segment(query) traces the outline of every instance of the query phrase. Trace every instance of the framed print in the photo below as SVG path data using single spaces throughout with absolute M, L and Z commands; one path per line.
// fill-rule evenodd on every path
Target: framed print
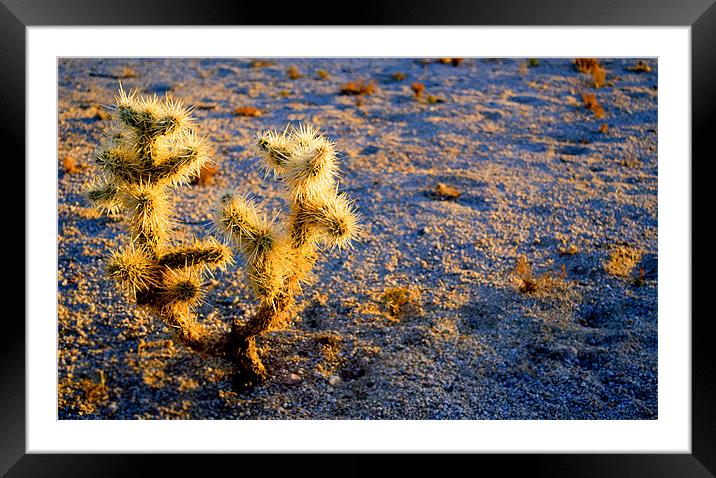
M 370 453 L 411 455 L 392 464 L 402 471 L 430 467 L 423 454 L 461 454 L 466 466 L 513 458 L 523 468 L 554 476 L 611 476 L 626 468 L 638 476 L 712 476 L 715 470 L 712 344 L 714 334 L 706 313 L 697 311 L 710 281 L 693 273 L 710 267 L 708 221 L 694 219 L 707 203 L 705 158 L 706 130 L 713 119 L 715 69 L 711 60 L 716 8 L 707 1 L 644 6 L 635 2 L 539 4 L 527 3 L 370 6 L 339 26 L 325 13 L 303 20 L 307 26 L 260 26 L 248 19 L 266 18 L 263 5 L 156 3 L 115 8 L 70 0 L 42 6 L 5 2 L 2 10 L 6 96 L 3 114 L 6 135 L 25 157 L 25 322 L 14 321 L 6 338 L 2 470 L 10 475 L 136 473 L 138 452 L 165 465 L 179 453 L 291 453 L 275 463 L 288 471 L 321 453 L 345 473 L 363 475 L 372 469 Z M 296 21 L 292 11 L 276 11 L 267 25 Z

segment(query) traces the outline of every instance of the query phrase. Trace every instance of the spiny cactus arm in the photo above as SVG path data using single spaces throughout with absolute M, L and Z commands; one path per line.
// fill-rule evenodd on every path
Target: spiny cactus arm
M 127 126 L 134 129 L 140 137 L 152 139 L 162 135 L 166 135 L 185 127 L 190 123 L 190 108 L 186 108 L 180 100 L 172 100 L 167 97 L 162 101 L 156 95 L 150 96 L 139 96 L 134 92 L 127 93 L 120 85 L 119 93 L 115 96 L 115 108 L 118 112 L 120 121 Z
M 173 248 L 160 255 L 158 261 L 160 265 L 171 268 L 205 266 L 211 269 L 224 267 L 232 263 L 233 259 L 231 249 L 225 245 L 220 243 L 211 237 L 210 239 L 199 240 L 195 240 L 192 244 Z
M 166 267 L 160 267 L 163 271 L 163 279 L 160 285 L 154 288 L 151 304 L 157 312 L 158 317 L 177 332 L 177 338 L 186 345 L 196 351 L 221 357 L 226 357 L 229 350 L 230 332 L 210 328 L 201 323 L 196 321 L 195 308 L 202 303 L 204 293 L 202 285 L 202 276 L 201 271 L 191 267 L 184 267 L 177 269 L 170 269 Z
M 200 304 L 203 295 L 201 275 L 195 269 L 188 267 L 183 267 L 175 269 L 164 268 L 164 279 L 158 296 L 159 304 L 163 307 L 168 307 L 173 309 L 186 315 Z
M 198 175 L 202 167 L 210 161 L 210 149 L 206 143 L 205 138 L 199 137 L 190 131 L 179 135 L 168 144 L 162 147 L 162 153 L 155 160 L 155 164 L 151 169 L 151 178 L 154 182 L 167 180 L 174 186 L 188 183 L 194 177 Z
M 228 241 L 234 244 L 243 257 L 247 275 L 257 297 L 262 301 L 271 301 L 282 286 L 289 272 L 289 260 L 290 252 L 287 247 L 285 239 L 273 221 L 269 221 L 252 200 L 242 195 L 227 191 L 222 197 L 218 207 L 215 211 L 215 230 Z
M 246 272 L 254 293 L 261 303 L 273 304 L 277 297 L 281 292 L 287 279 L 292 273 L 288 256 L 289 252 L 285 247 L 279 245 L 275 245 L 263 253 L 257 254 L 247 259 Z
M 145 293 L 156 287 L 161 281 L 161 275 L 156 263 L 145 249 L 135 247 L 131 245 L 113 252 L 109 258 L 106 265 L 106 271 L 109 276 L 114 279 L 122 286 L 134 294 Z
M 297 201 L 291 205 L 291 212 L 288 218 L 288 232 L 290 239 L 291 246 L 295 249 L 299 249 L 313 244 L 316 237 L 316 231 L 306 206 L 305 201 Z
M 259 238 L 269 230 L 265 216 L 253 200 L 246 196 L 232 191 L 227 191 L 220 199 L 218 206 L 214 211 L 214 229 L 216 233 L 239 248 L 243 253 L 245 248 L 251 249 L 256 247 L 257 243 L 263 242 Z
M 95 163 L 107 173 L 113 177 L 123 182 L 130 184 L 135 184 L 141 182 L 146 176 L 146 169 L 141 166 L 138 162 L 136 151 L 121 146 L 100 150 L 95 157 Z
M 319 137 L 306 146 L 298 146 L 299 142 L 295 142 L 295 150 L 291 160 L 286 164 L 282 179 L 288 188 L 289 200 L 293 202 L 312 198 L 322 194 L 333 187 L 338 170 L 334 145 L 323 137 Z
M 171 223 L 170 219 L 171 209 L 165 192 L 151 184 L 139 183 L 123 190 L 123 202 L 128 218 L 133 243 L 146 247 L 154 253 L 167 242 L 171 229 Z
M 101 180 L 95 182 L 89 189 L 86 194 L 89 200 L 95 208 L 104 213 L 115 213 L 120 211 L 122 205 L 119 196 L 119 190 L 115 185 L 107 180 Z
M 337 247 L 341 249 L 351 246 L 352 241 L 356 240 L 362 229 L 359 224 L 357 214 L 354 209 L 353 201 L 349 200 L 345 193 L 338 193 L 336 188 L 304 202 L 301 218 L 306 224 L 304 228 L 316 231 L 319 238 L 324 244 L 332 248 Z
M 294 149 L 294 146 L 288 134 L 288 126 L 283 133 L 279 133 L 269 130 L 258 134 L 258 150 L 263 159 L 262 169 L 268 172 L 273 172 L 274 177 L 278 177 L 285 172 L 285 167 L 292 158 Z

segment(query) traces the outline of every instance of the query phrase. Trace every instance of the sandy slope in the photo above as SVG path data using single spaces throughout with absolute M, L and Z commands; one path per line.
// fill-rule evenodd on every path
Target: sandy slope
M 59 62 L 58 214 L 59 274 L 59 418 L 217 418 L 528 419 L 543 418 L 656 419 L 657 408 L 657 61 L 646 60 L 654 71 L 640 74 L 627 69 L 635 60 L 602 60 L 611 84 L 595 90 L 567 59 L 541 60 L 535 68 L 513 59 L 468 59 L 457 67 L 411 59 L 274 60 L 269 66 L 251 67 L 250 60 L 66 59 Z M 303 296 L 300 317 L 292 327 L 270 333 L 260 341 L 272 380 L 247 394 L 232 391 L 225 363 L 188 352 L 161 323 L 132 306 L 126 295 L 102 275 L 103 256 L 127 239 L 121 222 L 95 214 L 81 194 L 95 172 L 91 154 L 101 138 L 102 104 L 110 104 L 120 76 L 122 81 L 126 88 L 175 95 L 195 105 L 200 132 L 211 136 L 220 170 L 214 185 L 182 188 L 174 195 L 183 233 L 205 235 L 212 205 L 226 186 L 254 192 L 272 209 L 283 207 L 277 187 L 259 173 L 253 141 L 258 129 L 284 127 L 287 121 L 307 121 L 325 130 L 342 153 L 342 188 L 356 199 L 367 234 L 354 251 L 328 253 L 317 268 L 318 282 Z M 255 308 L 239 269 L 217 274 L 201 312 L 202 320 L 224 328 L 229 316 L 248 316 Z M 533 295 L 519 291 L 512 273 L 519 255 L 526 255 L 535 275 L 567 273 Z M 374 95 L 357 97 L 338 94 L 342 83 L 360 78 L 377 82 Z M 404 288 L 411 299 L 395 317 L 387 310 L 384 294 L 392 288 Z M 615 248 L 634 254 L 634 264 L 622 262 L 624 278 L 604 268 Z M 581 92 L 594 92 L 607 115 L 602 120 L 581 106 Z M 452 201 L 429 194 L 439 182 L 457 188 L 462 194 Z M 237 117 L 233 108 L 247 105 L 261 108 L 261 117 Z M 68 156 L 85 167 L 74 173 L 65 172 L 62 162 Z M 426 88 L 421 101 L 412 97 L 411 82 L 420 80 Z M 304 76 L 292 81 L 285 71 L 293 63 Z M 327 80 L 316 77 L 318 68 L 329 72 Z M 401 82 L 392 77 L 397 71 L 407 75 Z M 445 101 L 430 104 L 427 94 Z

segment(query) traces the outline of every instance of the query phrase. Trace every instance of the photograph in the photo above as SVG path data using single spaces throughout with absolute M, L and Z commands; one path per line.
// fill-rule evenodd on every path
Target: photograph
M 658 420 L 658 140 L 659 58 L 625 57 L 572 58 L 434 57 L 57 57 L 57 419 L 62 420 L 612 420 Z

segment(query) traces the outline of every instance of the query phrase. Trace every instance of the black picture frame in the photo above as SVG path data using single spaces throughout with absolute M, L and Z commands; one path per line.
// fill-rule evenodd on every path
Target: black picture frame
M 713 313 L 708 313 L 707 295 L 713 288 L 710 278 L 716 264 L 709 248 L 715 237 L 706 214 L 714 200 L 709 193 L 710 171 L 713 161 L 709 133 L 716 121 L 716 5 L 713 0 L 602 0 L 598 2 L 559 0 L 539 1 L 513 0 L 417 2 L 404 0 L 383 4 L 369 0 L 339 15 L 339 4 L 321 1 L 267 10 L 264 2 L 164 0 L 143 1 L 41 0 L 0 0 L 0 57 L 2 61 L 2 133 L 6 146 L 12 146 L 16 158 L 25 156 L 25 106 L 25 29 L 29 26 L 133 25 L 243 25 L 260 24 L 285 25 L 300 22 L 311 25 L 452 25 L 691 26 L 692 59 L 692 160 L 684 159 L 684 167 L 691 167 L 692 183 L 692 259 L 691 295 L 692 309 L 692 454 L 644 454 L 462 455 L 448 458 L 420 455 L 385 456 L 378 467 L 373 456 L 353 455 L 263 457 L 257 460 L 225 455 L 210 458 L 212 468 L 237 467 L 236 473 L 254 464 L 274 473 L 294 473 L 299 469 L 350 476 L 399 471 L 401 475 L 436 468 L 444 471 L 466 469 L 482 474 L 496 465 L 501 469 L 555 477 L 638 476 L 658 477 L 665 476 L 706 477 L 716 475 L 716 401 L 714 394 L 716 367 L 712 346 L 716 341 Z M 5 316 L 0 351 L 0 472 L 9 476 L 142 476 L 160 468 L 163 476 L 201 466 L 207 473 L 206 458 L 186 455 L 42 455 L 25 453 L 25 334 L 24 313 Z M 25 209 L 15 208 L 7 219 L 13 226 L 4 237 L 14 244 L 25 244 Z M 24 163 L 6 158 L 6 166 L 16 168 L 11 177 L 27 179 Z M 25 257 L 33 252 L 25 247 Z

